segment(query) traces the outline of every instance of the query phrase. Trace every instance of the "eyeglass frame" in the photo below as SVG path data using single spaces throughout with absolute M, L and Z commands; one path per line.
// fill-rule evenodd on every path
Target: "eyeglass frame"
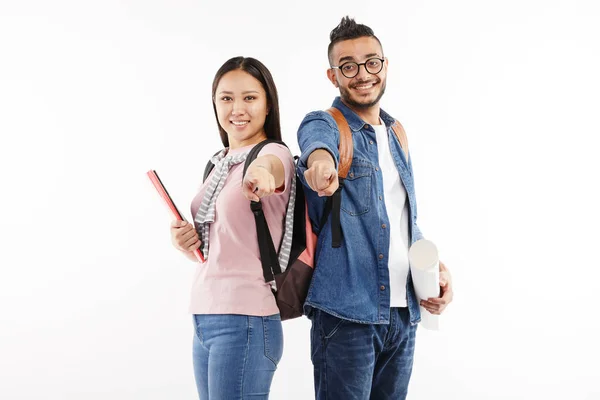
M 362 63 L 358 63 L 354 61 L 348 61 L 338 66 L 330 66 L 331 69 L 339 69 L 342 74 L 345 78 L 351 79 L 355 77 L 359 74 L 360 70 L 360 66 L 364 66 L 366 72 L 372 75 L 376 75 L 380 73 L 383 69 L 384 61 L 385 63 L 385 58 L 371 57 Z M 367 68 L 366 64 L 370 61 L 376 59 L 381 61 L 381 66 L 379 70 L 375 73 L 370 72 Z M 356 74 L 352 76 L 348 76 L 344 73 L 342 68 L 346 65 L 351 63 L 357 65 L 357 70 Z

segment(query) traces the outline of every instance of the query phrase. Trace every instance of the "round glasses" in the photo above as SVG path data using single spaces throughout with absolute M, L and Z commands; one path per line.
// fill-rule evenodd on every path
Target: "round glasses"
M 384 58 L 371 58 L 362 63 L 351 62 L 353 61 L 343 63 L 339 66 L 331 66 L 332 69 L 339 69 L 343 75 L 347 78 L 352 78 L 358 75 L 360 66 L 364 66 L 365 70 L 369 73 L 374 75 L 379 73 L 383 67 Z

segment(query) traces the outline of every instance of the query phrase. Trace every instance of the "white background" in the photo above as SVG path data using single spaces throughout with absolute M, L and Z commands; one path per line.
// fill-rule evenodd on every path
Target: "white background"
M 436 243 L 455 280 L 455 299 L 443 317 L 441 333 L 419 330 L 409 399 L 599 399 L 598 244 L 598 145 L 600 98 L 600 6 L 595 1 L 369 1 L 301 2 L 217 1 L 1 1 L 0 14 L 0 399 L 195 399 L 191 362 L 192 321 L 186 310 L 194 265 L 172 248 L 168 231 L 169 217 L 144 172 L 156 168 L 186 217 L 207 159 L 220 145 L 210 99 L 212 78 L 223 61 L 238 55 L 257 57 L 271 70 L 280 92 L 283 136 L 297 154 L 296 129 L 307 111 L 327 108 L 337 92 L 326 79 L 328 34 L 346 13 L 373 28 L 389 58 L 388 86 L 381 105 L 407 129 L 415 169 L 420 225 L 426 237 Z M 272 399 L 313 399 L 308 319 L 285 322 L 285 353 L 272 385 Z

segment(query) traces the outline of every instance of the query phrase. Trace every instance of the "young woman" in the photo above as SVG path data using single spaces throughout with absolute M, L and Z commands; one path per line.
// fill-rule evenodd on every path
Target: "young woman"
M 224 149 L 211 160 L 216 165 L 192 202 L 191 209 L 195 224 L 174 221 L 171 226 L 172 243 L 191 260 L 197 261 L 192 252 L 199 247 L 207 260 L 197 266 L 192 288 L 190 310 L 193 315 L 195 332 L 193 344 L 194 371 L 200 399 L 267 399 L 274 373 L 283 351 L 283 336 L 279 312 L 269 283 L 264 281 L 259 253 L 254 217 L 250 209 L 250 200 L 261 201 L 276 249 L 281 241 L 292 179 L 295 175 L 293 156 L 284 145 L 267 144 L 242 177 L 245 159 L 252 147 L 267 138 L 281 140 L 277 91 L 270 72 L 261 62 L 252 58 L 236 57 L 227 61 L 217 72 L 212 87 L 213 105 Z

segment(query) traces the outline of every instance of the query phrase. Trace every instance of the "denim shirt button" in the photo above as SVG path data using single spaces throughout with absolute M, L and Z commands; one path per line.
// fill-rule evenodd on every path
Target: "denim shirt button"
M 374 168 L 377 170 L 375 171 L 379 171 L 379 168 L 378 167 Z
M 383 286 L 380 286 L 380 290 L 383 291 L 385 290 L 385 286 L 381 285 Z
M 379 196 L 379 200 L 381 201 L 382 200 L 382 196 Z
M 381 227 L 384 229 L 386 229 L 386 224 L 382 224 Z
M 368 142 L 372 145 L 374 142 L 371 140 Z
M 364 129 L 369 129 L 369 125 L 367 124 L 365 124 L 364 127 Z
M 383 259 L 384 257 L 384 255 L 383 254 L 379 254 L 379 259 Z

